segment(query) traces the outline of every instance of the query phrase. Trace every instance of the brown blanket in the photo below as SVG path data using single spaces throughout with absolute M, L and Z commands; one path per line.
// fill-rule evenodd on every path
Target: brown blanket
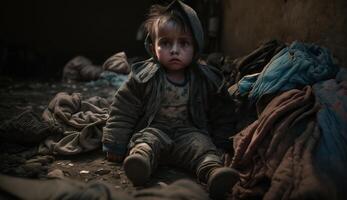
M 313 166 L 312 159 L 312 151 L 319 137 L 319 131 L 316 124 L 314 114 L 318 111 L 312 95 L 312 90 L 310 86 L 307 86 L 301 90 L 295 89 L 283 93 L 272 99 L 267 105 L 261 113 L 258 119 L 234 137 L 234 142 L 235 154 L 230 166 L 240 171 L 240 181 L 233 187 L 232 199 L 246 199 L 253 198 L 276 199 L 314 199 L 321 198 L 325 200 L 328 188 L 323 189 L 321 179 Z M 262 107 L 258 104 L 258 108 Z
M 42 153 L 49 153 L 66 155 L 75 154 L 92 150 L 97 148 L 101 145 L 102 128 L 105 124 L 108 117 L 108 109 L 109 105 L 106 99 L 98 97 L 93 97 L 86 100 L 82 100 L 82 95 L 78 93 L 70 94 L 63 92 L 57 94 L 49 104 L 47 109 L 43 112 L 43 119 L 50 124 L 51 128 L 56 134 L 49 137 L 40 145 L 39 152 Z

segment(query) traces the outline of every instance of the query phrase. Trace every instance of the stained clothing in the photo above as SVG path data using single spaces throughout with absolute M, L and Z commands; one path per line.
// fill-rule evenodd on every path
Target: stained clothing
M 216 147 L 212 142 L 210 137 L 198 129 L 190 127 L 176 127 L 176 129 L 171 129 L 170 127 L 161 125 L 156 125 L 158 126 L 146 128 L 134 134 L 131 139 L 129 146 L 130 149 L 136 145 L 142 143 L 147 143 L 153 150 L 151 162 L 151 166 L 154 171 L 159 162 L 165 164 L 170 164 L 196 173 L 200 181 L 206 181 L 204 177 L 200 177 L 199 171 L 202 170 L 200 165 L 207 154 L 210 159 L 214 161 L 213 166 L 222 166 L 223 164 L 217 151 Z
M 233 103 L 224 86 L 224 80 L 222 74 L 214 67 L 198 64 L 195 60 L 186 69 L 186 76 L 189 81 L 187 88 L 189 92 L 189 97 L 187 101 L 187 115 L 190 121 L 189 125 L 169 127 L 167 129 L 168 124 L 158 123 L 158 113 L 163 108 L 163 104 L 167 90 L 166 76 L 165 71 L 153 55 L 153 58 L 133 65 L 128 81 L 117 91 L 113 104 L 111 106 L 110 116 L 103 130 L 103 147 L 104 151 L 112 152 L 118 155 L 125 155 L 127 151 L 127 145 L 131 139 L 129 146 L 129 150 L 136 144 L 143 142 L 147 143 L 152 149 L 155 158 L 166 154 L 170 156 L 170 160 L 176 164 L 188 169 L 194 170 L 198 173 L 203 172 L 200 179 L 204 181 L 203 176 L 209 173 L 209 169 L 213 166 L 221 166 L 221 159 L 217 154 L 217 147 L 228 149 L 232 146 L 229 138 L 232 134 L 234 130 L 234 120 L 232 116 L 233 110 Z M 168 9 L 177 9 L 183 12 L 189 23 L 198 47 L 197 51 L 202 47 L 201 26 L 195 12 L 180 1 L 175 1 L 169 5 Z M 154 168 L 158 159 L 153 159 L 152 166 Z
M 160 108 L 153 121 L 154 124 L 165 124 L 175 126 L 185 125 L 192 126 L 190 118 L 188 114 L 189 90 L 189 81 L 186 79 L 183 84 L 172 83 L 166 76 L 165 83 L 165 87 L 163 97 Z
M 152 127 L 154 118 L 160 108 L 165 87 L 165 71 L 156 63 L 151 59 L 133 66 L 133 71 L 130 76 L 128 81 L 117 91 L 114 102 L 111 106 L 110 116 L 103 130 L 103 146 L 104 150 L 116 153 L 123 156 L 127 151 L 127 145 L 132 135 L 140 131 L 145 128 Z M 188 111 L 193 125 L 192 129 L 206 136 L 202 137 L 211 136 L 214 143 L 205 148 L 217 149 L 214 144 L 221 148 L 231 148 L 230 142 L 227 138 L 232 135 L 234 128 L 234 120 L 231 115 L 233 112 L 233 104 L 227 93 L 226 89 L 221 84 L 222 82 L 218 73 L 214 68 L 207 66 L 195 65 L 188 69 L 190 95 L 188 102 Z M 195 138 L 191 137 L 186 139 L 188 149 L 190 144 L 194 142 Z M 153 145 L 154 152 L 158 151 L 156 145 Z M 201 146 L 209 145 L 209 143 L 202 143 Z M 215 155 L 216 153 L 214 149 L 211 154 Z M 153 137 L 147 140 L 157 140 Z M 191 163 L 191 158 L 186 160 Z M 215 161 L 220 163 L 220 160 Z

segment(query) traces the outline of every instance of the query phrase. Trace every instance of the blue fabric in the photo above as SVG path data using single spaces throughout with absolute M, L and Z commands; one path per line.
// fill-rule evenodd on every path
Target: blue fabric
M 238 91 L 239 89 L 240 94 L 244 94 L 251 90 L 255 81 L 256 81 L 260 73 L 255 73 L 257 74 L 248 75 L 244 76 L 239 82 L 239 84 Z
M 274 93 L 281 91 L 285 91 L 302 86 L 308 85 L 312 85 L 317 82 L 335 77 L 338 70 L 337 66 L 333 64 L 333 60 L 330 52 L 328 49 L 312 44 L 306 44 L 299 42 L 293 42 L 290 46 L 283 49 L 271 59 L 271 60 L 259 75 L 257 79 L 246 77 L 240 80 L 239 85 L 240 94 L 243 95 L 248 92 L 251 100 L 258 100 L 262 95 Z
M 99 79 L 95 81 L 91 81 L 85 84 L 88 86 L 113 86 L 117 88 L 119 88 L 127 79 L 128 75 L 119 74 L 114 72 L 109 71 L 105 71 L 101 73 Z
M 320 109 L 317 114 L 317 119 L 321 133 L 321 137 L 315 151 L 315 161 L 320 170 L 338 183 L 336 187 L 341 187 L 341 182 L 347 183 L 347 175 L 346 171 L 347 167 L 347 69 L 343 69 L 337 74 L 337 78 L 317 83 L 313 87 L 316 100 L 320 104 Z M 344 184 L 342 187 L 347 187 Z

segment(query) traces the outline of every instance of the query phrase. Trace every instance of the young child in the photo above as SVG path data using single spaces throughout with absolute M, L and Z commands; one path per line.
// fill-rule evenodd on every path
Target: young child
M 180 1 L 175 1 L 166 7 L 153 6 L 145 25 L 147 29 L 146 48 L 153 57 L 148 60 L 134 64 L 128 80 L 117 92 L 113 103 L 111 107 L 110 116 L 104 129 L 103 142 L 103 149 L 107 154 L 107 160 L 121 162 L 128 152 L 123 164 L 126 175 L 132 182 L 136 186 L 145 184 L 159 163 L 172 164 L 196 173 L 199 182 L 207 184 L 211 196 L 219 198 L 224 196 L 237 180 L 239 175 L 232 169 L 224 167 L 216 144 L 221 148 L 228 148 L 232 146 L 228 140 L 233 130 L 234 124 L 231 115 L 233 105 L 227 94 L 226 90 L 223 86 L 223 78 L 217 69 L 197 63 L 198 54 L 203 49 L 203 31 L 199 20 L 194 10 Z

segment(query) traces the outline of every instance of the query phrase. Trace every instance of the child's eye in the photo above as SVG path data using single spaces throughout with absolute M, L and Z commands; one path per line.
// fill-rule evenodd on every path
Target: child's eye
M 161 41 L 160 44 L 160 46 L 167 47 L 168 47 L 172 44 L 168 41 Z
M 180 44 L 182 47 L 186 47 L 190 46 L 191 42 L 190 44 L 190 41 L 184 40 L 180 42 Z

